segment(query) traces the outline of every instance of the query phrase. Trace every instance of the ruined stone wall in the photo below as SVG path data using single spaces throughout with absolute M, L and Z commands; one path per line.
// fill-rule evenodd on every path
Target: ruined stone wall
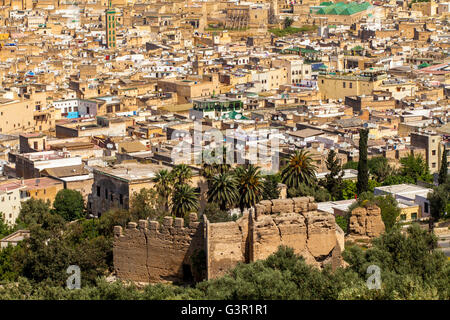
M 296 253 L 302 255 L 309 264 L 319 267 L 331 262 L 333 268 L 340 266 L 342 262 L 341 256 L 344 240 L 344 232 L 336 225 L 334 217 L 330 214 L 316 211 L 317 206 L 312 197 L 300 197 L 302 198 L 268 200 L 262 201 L 256 205 L 254 209 L 235 222 L 219 223 L 207 223 L 206 234 L 208 279 L 222 276 L 239 262 L 251 262 L 266 258 L 277 250 L 280 245 L 292 247 Z
M 238 221 L 219 223 L 210 223 L 206 218 L 201 222 L 196 221 L 196 215 L 191 213 L 189 226 L 183 227 L 183 219 L 176 218 L 173 226 L 173 218 L 165 217 L 161 227 L 158 222 L 142 220 L 137 223 L 129 223 L 125 230 L 118 226 L 114 228 L 115 238 L 113 251 L 114 257 L 114 266 L 118 277 L 122 279 L 143 282 L 182 281 L 191 265 L 191 255 L 198 250 L 204 249 L 206 254 L 206 279 L 221 277 L 240 262 L 247 263 L 266 258 L 277 250 L 280 245 L 292 247 L 296 253 L 302 255 L 309 264 L 319 267 L 329 263 L 335 268 L 342 265 L 341 252 L 344 248 L 344 232 L 336 225 L 334 215 L 316 211 L 317 206 L 312 197 L 300 197 L 302 198 L 268 200 L 262 201 L 253 208 L 245 212 Z
M 204 240 L 203 223 L 198 222 L 196 214 L 191 214 L 189 226 L 184 226 L 184 219 L 180 218 L 165 217 L 162 225 L 155 221 L 140 220 L 138 224 L 130 222 L 124 231 L 119 225 L 114 228 L 115 242 L 114 240 L 113 253 L 114 267 L 118 278 L 140 282 L 151 282 L 182 281 L 192 274 L 190 258 L 195 251 L 204 249 Z
M 366 207 L 358 207 L 352 210 L 349 221 L 348 235 L 347 235 L 345 240 L 355 242 L 365 241 L 368 243 L 372 239 L 381 235 L 385 230 L 385 226 L 381 216 L 381 210 L 378 206 L 374 205 L 370 205 Z
M 211 223 L 207 222 L 206 233 L 207 275 L 207 279 L 214 278 L 225 273 L 239 262 L 249 262 L 249 212 L 245 212 L 242 217 L 235 222 Z

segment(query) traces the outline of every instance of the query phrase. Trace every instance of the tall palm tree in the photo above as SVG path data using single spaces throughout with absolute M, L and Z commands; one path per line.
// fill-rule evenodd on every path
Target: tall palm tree
M 259 167 L 258 167 L 251 164 L 247 167 L 236 167 L 235 174 L 237 179 L 238 185 L 239 201 L 239 206 L 242 212 L 245 208 L 249 208 L 253 206 L 262 199 L 263 189 L 263 179 Z
M 208 199 L 210 203 L 214 202 L 218 204 L 221 210 L 225 210 L 237 202 L 238 198 L 237 181 L 235 176 L 229 173 L 220 173 L 212 177 L 211 181 L 210 186 L 207 193 Z
M 193 211 L 197 211 L 199 207 L 199 201 L 198 199 L 199 195 L 194 188 L 186 184 L 183 184 L 176 187 L 173 193 L 172 200 L 172 213 L 177 217 L 183 217 L 187 214 Z
M 302 150 L 298 151 L 297 149 L 289 158 L 289 162 L 288 163 L 281 173 L 282 178 L 282 182 L 287 185 L 288 188 L 297 188 L 303 183 L 310 185 L 316 180 L 316 175 L 315 175 L 317 168 L 313 163 L 308 151 Z
M 185 184 L 189 183 L 191 178 L 192 178 L 192 170 L 185 164 L 179 164 L 181 165 L 176 165 L 171 172 L 171 177 L 172 175 L 174 186 L 178 185 Z
M 154 176 L 153 180 L 155 183 L 155 187 L 158 194 L 162 200 L 163 201 L 163 205 L 165 210 L 168 211 L 169 207 L 169 198 L 172 192 L 173 182 L 173 177 L 168 170 L 163 169 L 157 172 L 155 178 Z
M 223 147 L 222 152 L 222 159 L 217 159 L 215 156 L 215 149 L 209 154 L 203 154 L 202 176 L 206 178 L 208 182 L 208 185 L 210 185 L 212 179 L 216 174 L 229 172 L 231 168 L 230 164 L 226 163 L 226 154 L 227 152 L 226 147 Z

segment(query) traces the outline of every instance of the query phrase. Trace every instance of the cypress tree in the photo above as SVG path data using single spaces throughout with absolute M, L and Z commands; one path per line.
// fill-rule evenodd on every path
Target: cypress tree
M 344 173 L 340 164 L 340 160 L 338 159 L 337 154 L 334 150 L 330 150 L 327 157 L 326 164 L 327 168 L 330 172 L 325 176 L 325 180 L 321 183 L 328 191 L 331 195 L 333 200 L 338 200 L 341 196 L 343 186 L 342 179 Z
M 360 136 L 359 145 L 359 160 L 358 165 L 357 188 L 357 194 L 359 195 L 364 192 L 368 191 L 368 185 L 369 175 L 368 168 L 367 153 L 368 129 L 360 129 L 359 132 Z
M 445 184 L 447 181 L 448 170 L 447 155 L 447 154 L 445 146 L 443 152 L 442 156 L 441 165 L 439 172 L 438 180 L 438 184 L 441 185 Z

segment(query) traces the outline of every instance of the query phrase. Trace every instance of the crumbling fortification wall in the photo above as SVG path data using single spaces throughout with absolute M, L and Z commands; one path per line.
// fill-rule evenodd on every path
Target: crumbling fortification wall
M 161 226 L 157 221 L 140 220 L 138 224 L 130 222 L 124 231 L 119 225 L 114 228 L 114 233 L 115 237 L 113 249 L 113 260 L 117 278 L 139 282 L 150 282 L 183 281 L 192 274 L 191 265 L 191 257 L 195 250 L 204 250 L 204 235 L 203 228 L 204 224 L 197 221 L 197 214 L 190 214 L 189 225 L 185 227 L 183 218 L 179 218 L 165 217 Z
M 330 214 L 316 211 L 317 205 L 312 197 L 300 197 L 302 198 L 268 200 L 262 201 L 256 205 L 254 209 L 235 222 L 207 224 L 206 233 L 208 278 L 215 278 L 223 275 L 239 262 L 250 262 L 266 258 L 278 249 L 280 245 L 292 247 L 296 253 L 302 255 L 309 264 L 319 267 L 331 262 L 333 268 L 340 266 L 342 262 L 341 256 L 344 240 L 344 232 L 336 225 L 334 217 Z
M 366 207 L 358 207 L 352 210 L 349 221 L 348 235 L 347 235 L 345 240 L 355 242 L 366 241 L 369 245 L 370 240 L 381 235 L 385 230 L 385 226 L 381 216 L 381 209 L 373 204 Z
M 127 229 L 116 226 L 114 230 L 115 238 L 113 251 L 116 274 L 121 279 L 143 282 L 182 281 L 186 279 L 186 272 L 192 272 L 191 255 L 203 249 L 206 254 L 206 279 L 221 277 L 239 262 L 247 263 L 265 258 L 276 251 L 280 245 L 292 247 L 296 253 L 302 255 L 309 264 L 319 267 L 329 263 L 335 268 L 342 265 L 341 252 L 344 246 L 344 232 L 336 225 L 334 215 L 316 211 L 317 205 L 312 197 L 300 197 L 302 198 L 268 200 L 262 201 L 253 208 L 245 212 L 241 218 L 234 222 L 210 223 L 205 216 L 203 222 L 197 222 L 195 214 L 191 214 L 189 226 L 184 227 L 183 219 L 166 217 L 162 225 L 154 221 L 140 220 L 138 224 L 129 222 Z

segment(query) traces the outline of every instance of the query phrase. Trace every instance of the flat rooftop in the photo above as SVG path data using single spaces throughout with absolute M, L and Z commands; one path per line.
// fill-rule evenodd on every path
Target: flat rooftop
M 164 169 L 169 171 L 172 170 L 172 167 L 163 165 L 155 164 L 146 164 L 134 162 L 128 163 L 123 163 L 115 165 L 112 167 L 93 167 L 94 171 L 103 173 L 107 175 L 121 179 L 129 182 L 136 181 L 153 179 L 156 175 L 157 172 Z
M 400 184 L 398 185 L 384 186 L 380 187 L 376 187 L 375 190 L 382 191 L 383 193 L 387 193 L 395 195 L 407 197 L 413 199 L 416 195 L 425 196 L 425 198 L 427 194 L 432 191 L 432 189 L 419 186 L 410 184 Z
M 27 179 L 23 180 L 17 179 L 13 180 L 9 180 L 0 183 L 0 192 L 4 192 L 22 188 L 26 190 L 31 189 L 43 189 L 48 188 L 52 186 L 58 185 L 62 185 L 63 182 L 47 177 L 43 177 L 39 178 Z

